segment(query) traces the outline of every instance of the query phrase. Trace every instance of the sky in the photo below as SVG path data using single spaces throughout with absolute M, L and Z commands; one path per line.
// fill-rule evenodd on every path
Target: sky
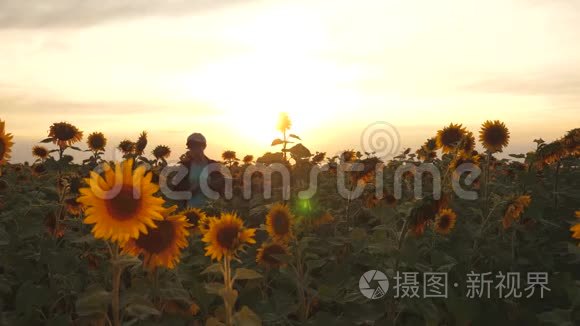
M 278 112 L 287 112 L 293 121 L 291 132 L 300 136 L 309 149 L 333 154 L 344 149 L 365 149 L 365 128 L 380 121 L 389 123 L 388 133 L 396 134 L 396 148 L 416 148 L 449 122 L 461 123 L 475 133 L 487 119 L 504 121 L 512 134 L 506 153 L 522 153 L 534 148 L 534 138 L 553 140 L 580 125 L 580 0 L 490 0 L 486 1 L 360 0 L 225 1 L 197 0 L 142 1 L 116 0 L 88 1 L 0 0 L 0 119 L 6 120 L 7 131 L 14 135 L 13 161 L 31 160 L 30 147 L 46 137 L 51 123 L 65 121 L 78 126 L 86 135 L 99 130 L 109 138 L 108 157 L 116 158 L 115 147 L 122 138 L 136 139 L 143 129 L 149 132 L 149 150 L 160 144 L 171 146 L 174 160 L 185 151 L 185 139 L 193 132 L 202 132 L 208 140 L 207 155 L 218 159 L 223 150 L 235 150 L 239 157 L 276 150 L 269 145 L 278 134 L 275 128 Z

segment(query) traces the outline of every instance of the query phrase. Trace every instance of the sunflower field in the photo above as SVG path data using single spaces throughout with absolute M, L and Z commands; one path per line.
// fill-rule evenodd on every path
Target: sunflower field
M 0 325 L 446 325 L 579 325 L 580 315 L 580 129 L 571 130 L 555 141 L 534 140 L 534 151 L 506 155 L 503 151 L 511 139 L 509 130 L 501 121 L 488 121 L 472 133 L 456 122 L 442 127 L 417 150 L 408 149 L 391 159 L 347 149 L 335 156 L 310 151 L 298 136 L 290 133 L 291 120 L 284 114 L 278 124 L 281 137 L 272 142 L 273 151 L 256 158 L 248 154 L 240 160 L 234 150 L 224 151 L 221 163 L 231 174 L 232 196 L 209 201 L 202 207 L 190 207 L 182 200 L 171 199 L 162 190 L 171 150 L 167 145 L 149 149 L 146 131 L 135 140 L 124 140 L 115 147 L 125 155 L 121 161 L 109 162 L 103 158 L 112 147 L 103 133 L 96 131 L 87 134 L 68 122 L 56 122 L 31 150 L 34 162 L 11 163 L 11 149 L 18 136 L 9 134 L 9 122 L 0 121 Z M 368 270 L 384 272 L 390 286 L 371 298 L 364 295 L 362 283 Z M 290 172 L 289 184 L 277 173 L 268 178 L 258 172 L 245 179 L 247 169 L 277 164 Z M 429 274 L 446 275 L 445 295 L 429 295 L 423 290 Z M 299 196 L 310 185 L 314 166 L 322 168 L 312 197 Z M 458 170 L 466 163 L 482 172 L 470 179 Z M 442 177 L 439 183 L 432 173 L 419 174 L 422 163 L 436 168 Z M 457 183 L 477 196 L 472 199 L 463 198 L 454 190 Z M 336 182 L 351 190 L 360 189 L 358 195 L 343 196 Z M 342 171 L 347 164 L 357 164 L 362 169 Z M 188 165 L 187 152 L 176 165 Z M 509 286 L 497 281 L 507 275 Z M 489 286 L 476 292 L 474 284 Z M 416 178 L 423 184 L 417 195 Z M 85 161 L 74 157 L 84 151 Z M 369 287 L 377 288 L 376 280 L 370 280 Z M 249 199 L 242 189 L 252 189 Z M 478 143 L 485 151 L 474 150 Z M 271 187 L 271 197 L 263 190 Z

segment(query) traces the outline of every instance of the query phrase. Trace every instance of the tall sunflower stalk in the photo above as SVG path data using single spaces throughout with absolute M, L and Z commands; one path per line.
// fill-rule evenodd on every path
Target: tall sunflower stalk
M 223 259 L 220 263 L 220 267 L 223 277 L 224 283 L 224 287 L 220 294 L 223 298 L 225 310 L 226 325 L 229 326 L 233 325 L 233 310 L 235 303 L 237 299 L 237 291 L 233 287 L 235 279 L 232 275 L 232 270 L 231 266 L 232 256 L 228 254 L 224 255 Z
M 220 270 L 223 276 L 224 283 L 224 287 L 217 292 L 223 298 L 226 315 L 226 325 L 233 326 L 233 312 L 238 293 L 233 287 L 237 276 L 232 276 L 232 269 L 231 264 L 232 260 L 237 259 L 236 253 L 244 248 L 245 244 L 254 244 L 255 229 L 249 228 L 245 228 L 241 219 L 235 213 L 222 213 L 220 218 L 212 218 L 209 222 L 209 226 L 207 230 L 203 235 L 202 241 L 206 243 L 205 251 L 206 255 L 219 262 Z
M 287 140 L 290 138 L 301 140 L 301 138 L 294 134 L 287 134 L 288 130 L 290 129 L 292 124 L 290 119 L 287 113 L 281 112 L 277 124 L 277 130 L 282 133 L 282 139 L 278 138 L 273 140 L 271 145 L 273 146 L 282 144 L 282 150 L 284 161 L 287 161 L 287 145 L 294 142 Z
M 113 317 L 113 326 L 117 326 L 121 325 L 120 314 L 120 290 L 121 276 L 123 272 L 124 267 L 120 264 L 119 259 L 119 246 L 114 243 L 109 247 L 111 251 L 112 280 L 112 292 L 111 305 Z

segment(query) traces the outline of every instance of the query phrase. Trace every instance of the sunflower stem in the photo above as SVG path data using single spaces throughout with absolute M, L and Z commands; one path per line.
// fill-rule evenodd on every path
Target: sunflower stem
M 231 257 L 225 254 L 223 262 L 224 292 L 223 298 L 224 302 L 225 310 L 226 326 L 233 326 L 233 304 L 236 300 L 232 300 L 234 295 L 233 288 L 233 282 L 231 272 Z
M 112 267 L 112 275 L 113 279 L 112 288 L 112 303 L 113 325 L 116 326 L 120 326 L 120 285 L 122 270 L 121 266 L 118 264 L 119 250 L 118 246 L 115 242 L 112 246 L 112 255 L 111 259 Z
M 558 193 L 559 175 L 561 164 L 559 159 L 556 163 L 555 179 L 554 188 L 554 205 L 555 209 L 558 209 Z
M 490 195 L 489 190 L 490 186 L 489 185 L 491 179 L 490 176 L 490 168 L 492 155 L 490 151 L 488 151 L 487 154 L 487 158 L 485 176 L 485 184 L 484 193 L 485 197 L 484 206 L 484 213 L 482 216 L 482 225 L 483 223 L 484 216 L 488 216 L 489 204 L 489 199 Z

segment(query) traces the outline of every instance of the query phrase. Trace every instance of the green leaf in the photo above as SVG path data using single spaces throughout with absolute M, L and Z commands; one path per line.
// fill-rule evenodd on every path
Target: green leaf
M 111 297 L 110 293 L 99 287 L 94 287 L 87 289 L 87 291 L 79 296 L 76 303 L 76 311 L 78 315 L 83 316 L 87 316 L 97 314 L 104 314 L 107 312 Z
M 289 134 L 289 138 L 290 137 L 294 138 L 300 140 L 302 139 L 298 136 L 294 134 Z
M 271 146 L 279 145 L 284 143 L 284 141 L 278 138 L 274 140 L 273 139 Z
M 123 255 L 118 258 L 111 263 L 114 265 L 116 265 L 122 268 L 124 268 L 141 264 L 141 260 L 139 258 L 132 256 L 127 255 Z
M 78 147 L 74 146 L 69 146 L 69 148 L 77 151 L 81 151 L 83 150 Z
M 214 283 L 216 282 L 212 283 L 205 284 L 205 288 L 208 293 L 211 294 L 221 295 L 220 293 L 222 292 L 224 288 L 224 284 L 220 283 Z
M 238 268 L 236 270 L 234 278 L 240 280 L 247 280 L 263 278 L 261 274 L 253 270 L 244 268 Z
M 259 316 L 246 306 L 243 306 L 242 309 L 234 314 L 234 320 L 236 325 L 241 326 L 261 326 L 262 322 Z
M 202 275 L 213 273 L 218 274 L 222 274 L 221 265 L 218 263 L 214 263 L 206 268 L 201 272 L 201 276 Z
M 211 317 L 207 319 L 205 326 L 225 326 L 225 324 L 221 322 L 216 318 L 215 317 Z
M 128 315 L 140 318 L 138 319 L 144 320 L 152 316 L 160 316 L 162 313 L 150 304 L 146 303 L 130 303 L 125 309 Z
M 53 141 L 53 138 L 51 137 L 44 139 L 41 141 L 39 142 L 42 143 L 48 143 Z

